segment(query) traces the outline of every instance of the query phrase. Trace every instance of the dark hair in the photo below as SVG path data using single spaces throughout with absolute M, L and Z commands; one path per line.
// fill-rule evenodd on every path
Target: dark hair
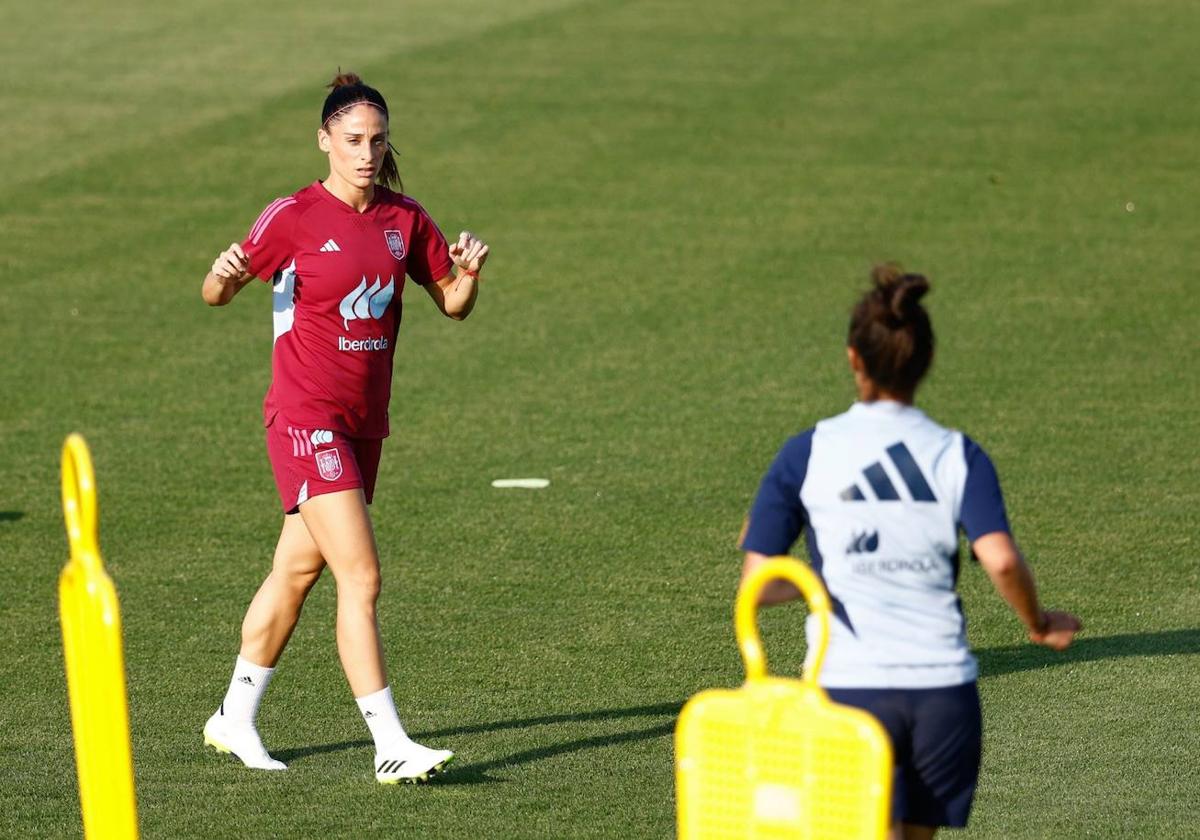
M 911 395 L 929 368 L 932 361 L 935 341 L 930 318 L 919 301 L 931 286 L 924 275 L 907 273 L 899 264 L 887 263 L 873 267 L 871 274 L 874 287 L 864 294 L 852 311 L 847 342 L 861 357 L 868 377 L 882 389 L 900 395 Z
M 359 76 L 351 72 L 342 73 L 340 70 L 328 86 L 330 91 L 325 100 L 321 117 L 322 128 L 328 131 L 330 124 L 340 119 L 342 114 L 353 106 L 364 103 L 371 105 L 379 109 L 387 119 L 389 114 L 386 102 L 378 90 L 365 84 Z M 394 149 L 389 142 L 378 178 L 382 184 L 400 193 L 404 190 L 395 159 Z

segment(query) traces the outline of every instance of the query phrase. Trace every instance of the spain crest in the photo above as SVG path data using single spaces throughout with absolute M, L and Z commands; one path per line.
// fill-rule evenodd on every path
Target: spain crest
M 334 481 L 342 475 L 343 470 L 338 449 L 328 449 L 315 452 L 315 457 L 320 477 L 327 481 Z
M 385 237 L 389 251 L 397 260 L 404 259 L 406 252 L 405 243 L 401 231 L 397 230 L 384 230 Z

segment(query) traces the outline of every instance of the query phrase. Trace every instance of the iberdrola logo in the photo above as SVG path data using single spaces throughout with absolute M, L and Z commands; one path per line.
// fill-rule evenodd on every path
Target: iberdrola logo
M 357 320 L 378 319 L 382 317 L 392 299 L 394 292 L 394 278 L 390 276 L 387 285 L 382 285 L 379 276 L 368 289 L 367 280 L 364 275 L 357 287 L 343 298 L 339 306 L 339 313 L 343 317 L 345 329 L 349 330 L 349 320 Z

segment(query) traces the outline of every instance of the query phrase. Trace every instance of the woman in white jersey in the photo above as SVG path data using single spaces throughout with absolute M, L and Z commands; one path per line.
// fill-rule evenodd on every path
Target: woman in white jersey
M 1011 535 L 996 473 L 986 453 L 964 434 L 942 427 L 913 406 L 914 393 L 932 361 L 935 340 L 928 315 L 918 301 L 930 289 L 927 279 L 887 264 L 872 271 L 873 286 L 855 306 L 850 321 L 847 354 L 860 399 L 845 413 L 823 421 L 787 441 L 763 478 L 742 538 L 744 577 L 771 556 L 787 553 L 803 532 L 811 565 L 824 581 L 833 605 L 829 650 L 820 681 L 835 701 L 862 708 L 878 717 L 892 738 L 895 760 L 892 840 L 930 839 L 938 827 L 966 826 L 979 770 L 982 728 L 976 683 L 977 665 L 967 645 L 964 616 L 955 589 L 959 568 L 958 540 L 960 528 L 995 586 L 1027 628 L 1030 641 L 1060 650 L 1068 646 L 1081 625 L 1073 615 L 1041 609 L 1031 573 Z M 764 589 L 761 604 L 777 604 L 801 597 L 794 585 L 780 579 Z
M 242 243 L 234 243 L 218 256 L 203 283 L 202 296 L 211 306 L 227 305 L 254 276 L 272 284 L 275 334 L 271 385 L 264 403 L 267 448 L 285 516 L 270 572 L 252 601 L 243 620 L 240 652 L 228 690 L 203 729 L 204 743 L 237 756 L 249 768 L 285 770 L 264 748 L 254 724 L 258 706 L 309 592 L 327 565 L 337 584 L 336 642 L 343 669 L 375 744 L 374 777 L 382 783 L 423 781 L 446 766 L 453 753 L 413 743 L 400 723 L 388 683 L 376 613 L 380 584 L 380 565 L 369 513 L 383 440 L 389 434 L 388 405 L 405 278 L 424 288 L 443 315 L 460 321 L 475 306 L 480 272 L 489 248 L 466 231 L 451 245 L 421 206 L 402 192 L 389 140 L 388 106 L 380 93 L 352 74 L 338 74 L 324 103 L 316 141 L 329 160 L 329 175 L 267 205 Z

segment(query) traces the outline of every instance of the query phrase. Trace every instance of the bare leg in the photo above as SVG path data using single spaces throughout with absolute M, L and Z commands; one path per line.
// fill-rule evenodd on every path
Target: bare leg
M 275 666 L 297 623 L 304 601 L 323 570 L 325 562 L 300 515 L 287 515 L 284 519 L 271 570 L 251 602 L 243 622 L 240 655 L 246 660 L 268 668 Z
M 453 757 L 451 751 L 429 748 L 412 741 L 405 732 L 397 714 L 387 680 L 376 610 L 381 585 L 378 552 L 362 490 L 350 490 L 315 496 L 301 505 L 300 513 L 311 536 L 335 577 L 337 584 L 337 641 L 340 659 L 356 701 L 375 742 L 376 752 L 374 766 L 376 781 L 387 784 L 424 781 L 442 770 Z
M 300 506 L 300 515 L 320 555 L 324 557 L 337 582 L 337 644 L 342 665 L 354 696 L 362 697 L 383 689 L 387 684 L 383 653 L 376 615 L 376 606 L 381 586 L 378 553 L 364 496 L 361 490 L 356 489 L 315 496 Z
M 282 771 L 287 766 L 269 756 L 254 725 L 258 706 L 271 679 L 271 674 L 298 620 L 304 600 L 320 575 L 325 563 L 300 516 L 285 516 L 271 571 L 254 597 L 243 621 L 240 655 L 228 690 L 217 711 L 209 719 L 203 728 L 204 742 L 221 752 L 233 753 L 248 767 Z

